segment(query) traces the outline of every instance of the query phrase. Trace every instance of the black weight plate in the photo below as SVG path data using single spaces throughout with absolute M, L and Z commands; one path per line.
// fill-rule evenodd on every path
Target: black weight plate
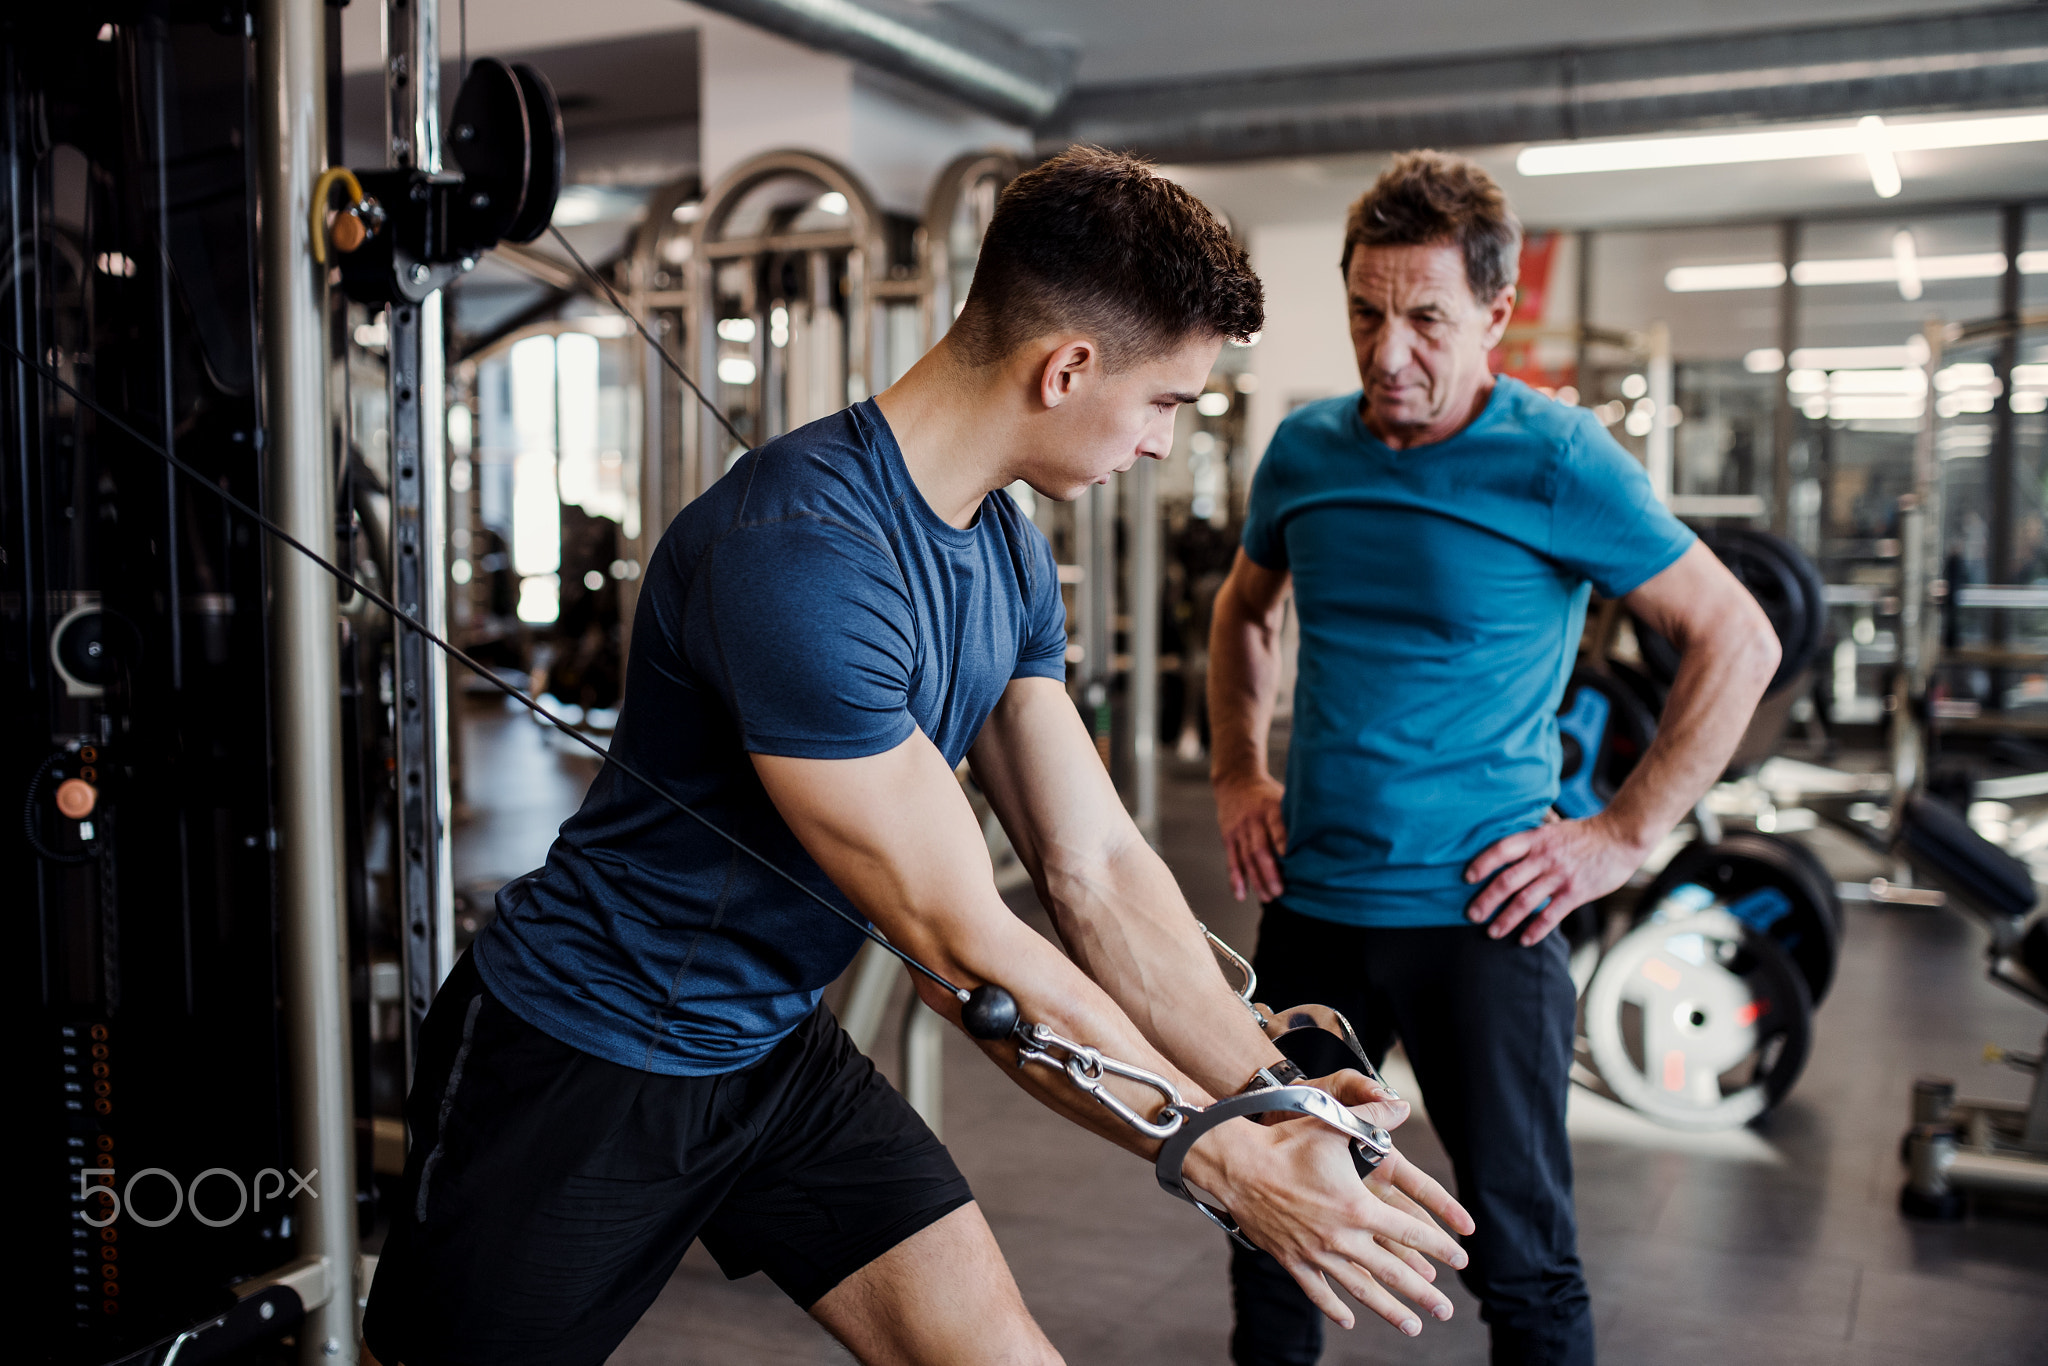
M 1782 580 L 1766 574 L 1765 585 L 1774 587 L 1783 582 L 1797 582 L 1800 608 L 1795 610 L 1788 601 L 1784 609 L 1788 619 L 1780 634 L 1783 657 L 1769 691 L 1775 695 L 1807 668 L 1819 651 L 1828 624 L 1824 584 L 1814 563 L 1791 541 L 1763 531 L 1737 527 L 1721 533 L 1721 538 L 1745 546 L 1761 560 L 1777 559 L 1786 577 Z M 1760 590 L 1744 581 L 1763 602 Z M 1774 628 L 1779 620 L 1773 617 Z
M 511 66 L 522 90 L 530 139 L 529 171 L 523 207 L 505 234 L 505 240 L 520 243 L 534 241 L 548 227 L 565 179 L 565 137 L 558 101 L 547 79 L 531 65 L 517 62 Z
M 1766 935 L 1748 941 L 1732 966 L 1756 991 L 1760 1001 L 1770 1001 L 1777 1018 L 1775 1038 L 1781 1040 L 1774 1053 L 1767 1052 L 1757 1071 L 1768 1100 L 1766 1113 L 1782 1102 L 1802 1072 L 1810 1053 L 1812 1038 L 1812 1017 L 1816 1004 L 1806 989 L 1806 979 L 1777 942 Z
M 1809 665 L 1819 648 L 1826 626 L 1824 587 L 1810 560 L 1792 543 L 1769 533 L 1741 527 L 1710 529 L 1700 538 L 1751 592 L 1772 624 L 1781 644 L 1781 662 L 1766 690 L 1766 697 L 1778 694 Z M 1650 675 L 1668 689 L 1676 677 L 1680 653 L 1671 642 L 1639 621 L 1634 624 L 1639 648 Z
M 522 84 L 511 67 L 496 58 L 476 58 L 454 104 L 449 136 L 450 154 L 463 171 L 463 211 L 472 236 L 479 242 L 501 241 L 520 217 L 530 175 L 531 132 Z
M 1824 909 L 1836 926 L 1839 938 L 1846 934 L 1846 919 L 1834 878 L 1816 854 L 1804 844 L 1791 838 L 1758 832 L 1758 837 L 1773 840 L 1785 851 L 1792 863 L 1802 869 L 1814 900 Z
M 1568 818 L 1584 818 L 1602 810 L 1639 762 L 1655 735 L 1656 721 L 1626 685 L 1595 670 L 1583 667 L 1576 669 L 1567 684 L 1558 714 L 1562 755 L 1557 809 Z
M 1776 940 L 1800 969 L 1815 1005 L 1824 999 L 1831 985 L 1840 948 L 1841 916 L 1831 902 L 1832 883 L 1816 885 L 1810 865 L 1792 850 L 1798 847 L 1761 832 L 1736 831 L 1714 845 L 1699 840 L 1679 852 L 1643 893 L 1634 911 L 1635 921 L 1645 920 L 1680 884 L 1693 883 L 1705 888 L 1738 917 Z

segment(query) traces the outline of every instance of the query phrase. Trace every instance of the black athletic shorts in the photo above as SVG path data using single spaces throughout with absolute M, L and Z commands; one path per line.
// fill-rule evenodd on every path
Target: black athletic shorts
M 407 1115 L 413 1142 L 366 1312 L 364 1339 L 385 1366 L 603 1362 L 667 1283 L 692 1240 L 701 1237 L 729 1278 L 762 1271 L 806 1310 L 849 1274 L 972 1199 L 965 1182 L 935 1136 L 821 1007 L 763 1060 L 730 1075 L 683 1077 L 634 1070 L 586 1054 L 526 1024 L 489 993 L 465 955 L 439 993 L 424 1025 Z

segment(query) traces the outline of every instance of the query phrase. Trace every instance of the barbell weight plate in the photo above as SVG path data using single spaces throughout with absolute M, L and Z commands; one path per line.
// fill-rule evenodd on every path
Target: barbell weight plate
M 1734 831 L 1717 844 L 1696 841 L 1676 854 L 1638 899 L 1633 918 L 1638 924 L 1653 917 L 1677 889 L 1691 884 L 1706 888 L 1723 907 L 1777 942 L 1802 973 L 1813 1004 L 1823 1000 L 1831 986 L 1840 949 L 1842 917 L 1832 882 L 1814 876 L 1815 862 L 1803 847 L 1764 832 Z
M 1803 1068 L 1810 1049 L 1812 1008 L 1802 975 L 1779 946 L 1716 904 L 1702 910 L 1649 920 L 1631 930 L 1602 959 L 1585 993 L 1585 1031 L 1593 1063 L 1609 1089 L 1629 1107 L 1673 1128 L 1698 1131 L 1723 1130 L 1750 1123 L 1783 1101 Z
M 524 100 L 529 134 L 529 169 L 523 205 L 504 235 L 507 241 L 523 243 L 535 240 L 548 227 L 564 182 L 565 168 L 565 137 L 559 105 L 549 82 L 538 70 L 526 63 L 514 63 L 511 69 L 517 80 Z
M 1655 736 L 1656 720 L 1626 685 L 1597 671 L 1583 667 L 1576 670 L 1568 681 L 1558 716 L 1561 749 L 1560 792 L 1554 806 L 1567 818 L 1580 819 L 1602 811 L 1635 767 Z
M 449 153 L 463 172 L 462 207 L 468 226 L 467 238 L 492 244 L 501 239 L 520 216 L 530 174 L 529 158 L 532 142 L 525 97 L 513 69 L 498 58 L 475 58 L 454 103 L 448 138 Z
M 1701 539 L 1751 593 L 1770 621 L 1781 645 L 1781 661 L 1764 695 L 1776 695 L 1806 669 L 1818 651 L 1827 624 L 1823 583 L 1811 561 L 1791 541 L 1746 527 L 1718 527 L 1701 533 Z M 1651 676 L 1667 689 L 1676 677 L 1680 653 L 1670 641 L 1637 620 L 1635 628 L 1640 653 Z

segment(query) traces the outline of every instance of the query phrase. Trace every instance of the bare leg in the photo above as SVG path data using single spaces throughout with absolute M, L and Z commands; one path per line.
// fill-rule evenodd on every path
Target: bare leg
M 811 1308 L 811 1315 L 867 1366 L 949 1366 L 953 1363 L 999 1363 L 1003 1366 L 1059 1366 L 1061 1360 L 1029 1313 L 978 1205 L 969 1203 L 919 1232 L 844 1280 Z

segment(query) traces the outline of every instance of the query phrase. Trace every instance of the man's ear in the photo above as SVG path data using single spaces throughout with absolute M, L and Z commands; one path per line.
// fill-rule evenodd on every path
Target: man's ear
M 1486 341 L 1486 349 L 1490 351 L 1499 344 L 1512 318 L 1517 298 L 1518 286 L 1509 284 L 1489 302 Z
M 1039 374 L 1039 399 L 1048 408 L 1058 407 L 1073 392 L 1078 382 L 1091 375 L 1100 363 L 1094 345 L 1086 339 L 1070 339 L 1060 343 L 1045 358 Z

